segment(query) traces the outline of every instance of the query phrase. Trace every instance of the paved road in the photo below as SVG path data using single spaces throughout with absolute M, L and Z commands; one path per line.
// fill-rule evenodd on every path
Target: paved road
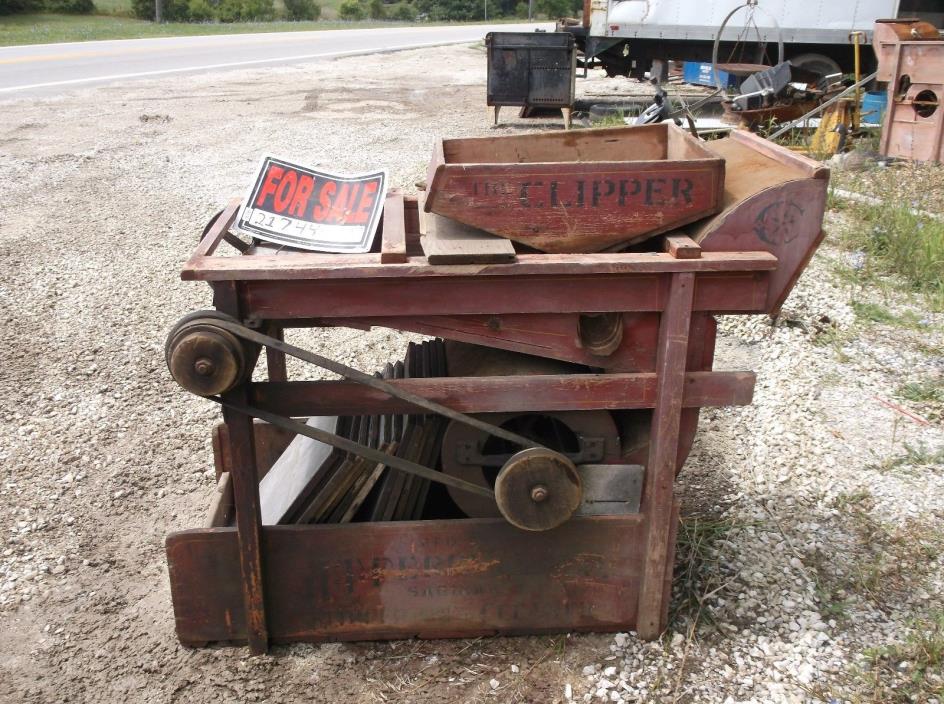
M 370 53 L 479 40 L 489 31 L 528 31 L 549 25 L 483 25 L 468 25 L 364 29 L 138 39 L 0 47 L 0 97 L 17 97 L 40 94 L 54 94 L 77 86 L 188 72 L 212 71 L 232 68 L 295 63 L 362 53 Z

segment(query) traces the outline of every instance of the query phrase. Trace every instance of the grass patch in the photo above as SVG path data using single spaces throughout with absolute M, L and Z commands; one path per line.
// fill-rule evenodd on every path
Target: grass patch
M 901 454 L 888 459 L 870 468 L 885 472 L 907 467 L 914 468 L 944 463 L 944 448 L 932 451 L 922 445 L 915 447 L 905 444 L 905 451 Z
M 842 363 L 850 362 L 850 357 L 846 353 L 844 348 L 848 342 L 856 337 L 857 333 L 855 329 L 851 326 L 844 329 L 841 329 L 833 323 L 829 323 L 815 328 L 812 342 L 815 346 L 831 348 L 837 360 Z
M 851 306 L 857 317 L 862 320 L 873 323 L 885 324 L 918 329 L 925 327 L 922 323 L 920 317 L 912 311 L 905 311 L 901 316 L 894 313 L 884 306 L 875 303 L 852 300 Z
M 905 641 L 867 650 L 868 665 L 862 674 L 866 684 L 865 693 L 869 702 L 886 702 L 892 704 L 929 701 L 933 698 L 944 697 L 944 614 L 944 610 L 923 621 L 913 623 L 912 631 Z
M 941 422 L 944 418 L 944 377 L 936 376 L 904 383 L 897 389 L 896 396 L 915 405 L 922 416 L 931 422 Z M 944 351 L 937 350 L 937 356 L 944 356 Z
M 847 669 L 838 685 L 816 684 L 800 688 L 817 701 L 856 704 L 908 704 L 940 701 L 944 695 L 944 612 L 937 610 L 924 618 L 911 622 L 909 635 L 903 640 L 863 650 L 864 659 Z
M 20 15 L 5 17 L 0 20 L 0 46 L 86 41 L 112 39 L 281 32 L 294 31 L 314 31 L 395 26 L 404 26 L 406 23 L 368 21 L 362 22 L 317 21 L 293 22 L 286 21 L 223 23 L 166 23 L 158 24 L 148 21 L 113 15 L 97 15 L 85 16 L 44 14 L 40 15 Z
M 833 547 L 848 558 L 837 561 L 834 553 L 817 551 L 815 582 L 823 613 L 833 615 L 842 614 L 854 598 L 864 599 L 880 609 L 889 609 L 912 591 L 934 568 L 934 564 L 944 552 L 944 536 L 935 522 L 907 521 L 900 525 L 889 525 L 877 518 L 874 498 L 866 489 L 838 495 L 833 502 L 849 535 L 849 543 Z
M 934 308 L 944 311 L 944 222 L 914 214 L 907 207 L 890 203 L 877 206 L 851 202 L 846 208 L 858 222 L 846 231 L 843 238 L 846 247 L 865 253 L 864 274 L 866 278 L 871 274 L 898 276 L 909 289 L 925 295 Z
M 678 528 L 671 611 L 669 620 L 671 624 L 688 617 L 692 623 L 691 631 L 695 631 L 703 618 L 715 624 L 710 610 L 706 608 L 706 601 L 725 588 L 720 563 L 720 543 L 730 539 L 730 533 L 740 527 L 734 520 L 697 517 L 682 517 Z
M 906 400 L 919 403 L 944 402 L 944 379 L 938 378 L 905 383 L 897 389 L 897 395 Z

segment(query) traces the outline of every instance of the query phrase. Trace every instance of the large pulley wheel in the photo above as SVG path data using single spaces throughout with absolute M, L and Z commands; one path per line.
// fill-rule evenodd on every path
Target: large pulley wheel
M 230 332 L 215 324 L 216 321 L 238 322 L 232 318 L 215 311 L 200 311 L 186 316 L 178 322 L 170 332 L 165 345 L 165 360 L 172 376 L 184 389 L 201 396 L 209 396 L 223 393 L 231 389 L 244 379 L 254 365 L 253 349 Z
M 542 448 L 532 448 L 518 452 L 507 461 L 499 473 L 495 483 L 495 499 L 502 516 L 511 524 L 521 529 L 531 531 L 543 531 L 552 529 L 566 522 L 575 512 L 581 503 L 582 491 L 580 479 L 574 464 L 562 454 Z

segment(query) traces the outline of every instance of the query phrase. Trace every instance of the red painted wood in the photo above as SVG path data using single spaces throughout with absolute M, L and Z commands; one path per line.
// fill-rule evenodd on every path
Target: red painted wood
M 379 327 L 416 332 L 421 334 L 587 365 L 613 371 L 638 371 L 655 370 L 655 342 L 658 325 L 658 313 L 625 314 L 623 340 L 619 348 L 607 357 L 595 356 L 581 346 L 578 331 L 578 313 L 564 314 L 517 314 L 495 315 L 386 317 L 331 320 L 334 325 Z
M 263 573 L 261 539 L 261 516 L 255 460 L 253 422 L 251 418 L 224 408 L 223 417 L 227 426 L 232 464 L 232 478 L 238 535 L 238 554 L 232 565 L 239 568 L 237 583 L 241 585 L 241 602 L 235 607 L 244 613 L 250 649 L 254 654 L 265 653 L 268 648 L 268 631 L 263 588 Z M 226 399 L 239 403 L 244 402 L 245 394 L 244 388 L 227 393 Z
M 639 515 L 621 517 L 577 518 L 550 532 L 534 533 L 517 530 L 502 519 L 472 519 L 441 521 L 264 527 L 263 546 L 267 561 L 265 582 L 270 637 L 276 641 L 363 640 L 422 637 L 467 637 L 497 634 L 627 630 L 634 625 L 644 538 Z M 234 529 L 219 528 L 174 532 L 166 541 L 177 634 L 184 643 L 246 640 L 247 628 L 241 601 L 237 539 Z
M 594 252 L 620 243 L 640 240 L 702 218 L 720 209 L 725 167 L 723 160 L 670 123 L 644 127 L 586 131 L 571 137 L 532 135 L 453 140 L 439 143 L 428 171 L 427 210 L 547 252 Z
M 194 252 L 188 265 L 194 260 L 212 255 L 223 238 L 229 231 L 238 213 L 241 203 L 241 199 L 233 198 L 227 205 L 201 240 L 197 248 Z
M 773 314 L 780 308 L 822 239 L 822 222 L 827 196 L 827 181 L 818 178 L 791 182 L 764 190 L 742 202 L 728 215 L 721 217 L 698 238 L 704 253 L 729 251 L 730 248 L 764 250 L 777 257 L 779 267 L 770 276 L 769 290 L 765 297 L 764 310 Z
M 271 348 L 265 348 L 268 380 L 274 382 L 282 382 L 287 381 L 287 376 L 286 357 L 284 353 Z M 267 333 L 279 340 L 284 340 L 284 332 L 281 326 L 277 325 L 273 325 Z
M 404 200 L 403 196 L 399 191 L 391 190 L 385 200 L 383 212 L 381 238 L 382 236 L 380 259 L 381 263 L 403 263 L 407 261 L 405 216 Z
M 675 235 L 665 237 L 664 250 L 676 259 L 697 259 L 701 257 L 701 249 L 697 243 L 687 236 Z
M 232 280 L 247 281 L 258 280 L 420 278 L 447 278 L 470 275 L 481 277 L 502 276 L 506 277 L 566 275 L 650 274 L 682 271 L 715 272 L 770 271 L 777 268 L 777 258 L 760 251 L 726 251 L 705 253 L 698 260 L 679 260 L 668 254 L 654 252 L 587 254 L 519 254 L 516 263 L 479 265 L 430 265 L 421 257 L 409 257 L 405 264 L 382 264 L 379 254 L 371 253 L 355 255 L 295 253 L 276 256 L 192 257 L 181 271 L 182 280 Z
M 642 639 L 656 639 L 664 627 L 665 578 L 671 567 L 670 561 L 674 497 L 673 493 L 681 413 L 685 391 L 685 368 L 694 288 L 693 274 L 676 274 L 672 279 L 668 304 L 660 325 L 657 390 L 651 428 L 649 458 L 645 479 L 643 511 L 646 517 L 647 533 L 643 577 L 641 588 L 637 631 Z
M 489 377 L 451 377 L 390 380 L 390 384 L 465 413 L 574 410 L 654 408 L 657 395 L 657 380 L 655 372 L 633 374 L 501 376 Z M 347 381 L 298 381 L 283 383 L 255 383 L 250 386 L 249 402 L 262 409 L 289 416 L 379 414 L 416 412 L 417 408 L 368 387 Z M 755 376 L 752 372 L 690 372 L 683 375 L 681 404 L 686 408 L 709 406 L 748 405 L 752 398 Z
M 231 462 L 230 471 L 235 505 L 238 542 L 238 561 L 243 611 L 245 619 L 250 650 L 256 655 L 268 650 L 268 630 L 263 589 L 263 558 L 261 544 L 261 513 L 258 486 L 259 478 L 256 467 L 255 435 L 252 417 L 223 408 L 223 417 L 227 431 L 220 436 L 228 446 L 227 459 Z M 217 309 L 238 319 L 242 319 L 235 283 L 221 282 L 214 288 L 214 303 Z M 243 384 L 223 395 L 225 400 L 242 405 L 247 402 L 247 385 Z
M 406 279 L 288 281 L 248 281 L 241 285 L 242 303 L 249 316 L 285 321 L 297 318 L 332 318 L 444 315 L 487 315 L 521 313 L 571 313 L 615 311 L 630 312 L 659 311 L 664 307 L 665 279 L 655 275 L 623 276 L 602 274 L 594 276 L 505 277 L 498 279 L 458 276 L 448 279 L 434 278 L 418 280 Z M 714 313 L 759 312 L 764 309 L 767 295 L 767 273 L 749 272 L 744 274 L 699 275 L 696 287 L 695 310 Z M 701 260 L 672 260 L 680 262 L 696 262 Z

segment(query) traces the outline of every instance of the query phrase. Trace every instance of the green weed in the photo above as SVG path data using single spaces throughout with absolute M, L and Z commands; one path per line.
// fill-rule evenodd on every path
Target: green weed
M 932 378 L 919 381 L 909 382 L 904 384 L 898 388 L 897 395 L 906 400 L 918 403 L 923 403 L 944 402 L 944 378 Z
M 888 202 L 881 205 L 849 204 L 849 209 L 859 222 L 847 230 L 843 238 L 844 244 L 850 249 L 863 251 L 866 255 L 866 266 L 873 269 L 873 273 L 898 276 L 912 290 L 924 294 L 935 308 L 944 310 L 944 222 L 912 213 L 908 207 Z
M 730 538 L 730 533 L 741 526 L 731 519 L 721 519 L 698 517 L 682 517 L 678 531 L 673 587 L 674 591 L 670 620 L 670 624 L 687 616 L 691 618 L 696 629 L 703 617 L 714 622 L 709 611 L 704 608 L 706 597 L 723 589 L 719 550 L 719 543 Z

